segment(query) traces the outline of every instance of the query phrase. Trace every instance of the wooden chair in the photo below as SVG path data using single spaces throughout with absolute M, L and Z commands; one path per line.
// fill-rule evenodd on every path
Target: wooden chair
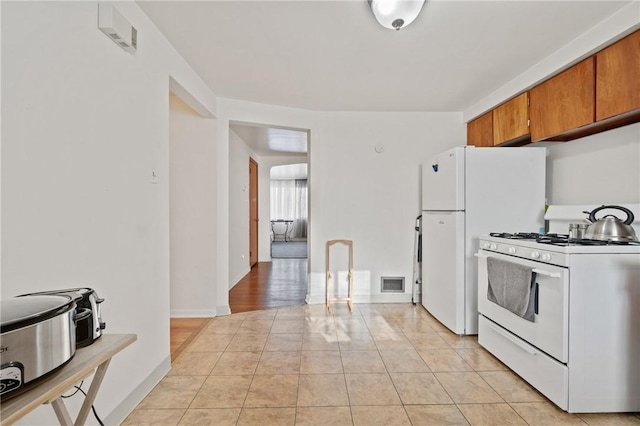
M 353 312 L 353 240 L 329 240 L 326 244 L 326 305 L 329 312 L 331 312 L 331 307 L 330 303 L 336 301 L 346 301 L 350 311 Z M 349 266 L 348 279 L 349 285 L 347 297 L 330 297 L 330 285 L 333 279 L 333 275 L 330 270 L 330 247 L 336 244 L 343 244 L 349 246 Z

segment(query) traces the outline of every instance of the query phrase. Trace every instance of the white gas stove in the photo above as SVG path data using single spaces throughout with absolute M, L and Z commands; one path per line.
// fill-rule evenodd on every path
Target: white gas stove
M 479 343 L 561 408 L 570 412 L 640 412 L 640 244 L 636 242 L 621 243 L 570 239 L 564 234 L 496 234 L 479 238 L 478 277 Z M 526 315 L 501 301 L 495 302 L 495 283 L 491 283 L 489 277 L 496 281 L 496 263 L 501 268 L 512 268 L 525 273 L 523 300 L 530 305 Z M 519 284 L 510 271 L 505 273 L 506 281 L 499 289 L 508 292 Z

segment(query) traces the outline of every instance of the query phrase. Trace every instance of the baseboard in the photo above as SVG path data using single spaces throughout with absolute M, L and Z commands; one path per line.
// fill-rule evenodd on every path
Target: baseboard
M 164 378 L 171 368 L 171 357 L 169 356 L 163 360 L 145 380 L 141 383 L 117 406 L 109 414 L 104 420 L 104 424 L 109 425 L 118 425 L 124 422 L 127 417 L 142 401 L 160 381 Z
M 354 288 L 353 299 L 354 303 L 408 303 L 412 302 L 412 292 L 398 293 L 372 293 L 371 279 L 369 271 L 356 271 L 354 273 Z M 326 273 L 316 273 L 309 273 L 310 289 L 306 299 L 307 304 L 324 304 L 326 301 Z M 338 271 L 336 280 L 340 285 L 334 283 L 332 297 L 338 296 L 342 297 L 346 296 L 346 271 Z M 337 292 L 338 286 L 341 291 Z
M 209 318 L 217 316 L 217 309 L 215 308 L 213 309 L 199 309 L 191 310 L 193 309 L 177 310 L 170 310 L 170 318 Z
M 235 277 L 234 279 L 230 280 L 229 290 L 230 290 L 251 271 L 251 268 L 249 266 L 247 269 Z
M 360 295 L 356 294 L 352 297 L 355 304 L 362 303 L 370 304 L 385 303 L 408 303 L 412 302 L 412 293 L 401 293 L 397 294 L 382 294 Z M 318 304 L 326 304 L 326 295 L 322 294 L 317 295 L 307 295 L 306 303 L 311 305 Z M 344 303 L 342 302 L 333 302 L 336 303 Z
M 225 306 L 220 306 L 216 307 L 216 309 L 218 316 L 226 315 L 230 315 L 231 314 L 231 310 L 229 305 L 223 305 Z

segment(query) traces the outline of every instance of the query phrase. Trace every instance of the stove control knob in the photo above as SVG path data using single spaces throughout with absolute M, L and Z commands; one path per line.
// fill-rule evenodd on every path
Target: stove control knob
M 483 242 L 483 248 L 485 249 L 489 249 L 491 245 L 489 242 Z
M 539 252 L 534 250 L 534 251 L 531 252 L 531 258 L 536 259 L 538 259 L 540 257 L 540 253 Z
M 515 254 L 517 250 L 515 247 L 509 247 L 508 249 L 508 253 L 513 254 Z
M 541 257 L 542 260 L 547 261 L 551 260 L 551 254 L 547 253 L 543 253 Z
M 497 248 L 497 244 L 493 243 L 490 244 L 490 249 L 492 250 L 496 250 Z

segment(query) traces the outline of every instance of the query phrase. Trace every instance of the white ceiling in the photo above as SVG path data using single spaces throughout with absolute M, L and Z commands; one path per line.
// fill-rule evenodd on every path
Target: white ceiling
M 257 155 L 264 156 L 276 156 L 280 155 L 305 157 L 300 161 L 306 161 L 308 134 L 306 131 L 302 131 L 253 125 L 237 123 L 230 123 L 230 129 L 243 139 L 247 144 Z
M 366 0 L 320 1 L 143 1 L 137 2 L 167 38 L 218 96 L 269 104 L 328 111 L 464 111 L 565 44 L 632 1 L 482 1 L 428 0 L 416 22 L 398 32 L 377 25 Z

